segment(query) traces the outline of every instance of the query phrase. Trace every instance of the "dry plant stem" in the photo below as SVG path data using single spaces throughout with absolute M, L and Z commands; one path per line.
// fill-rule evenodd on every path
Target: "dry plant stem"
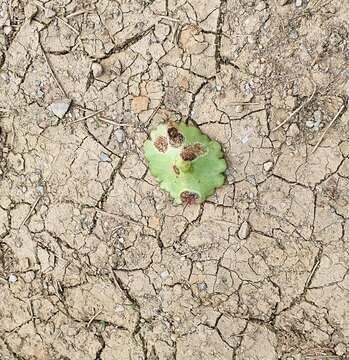
M 321 136 L 319 140 L 316 144 L 312 151 L 313 154 L 317 149 L 323 140 L 326 134 L 331 127 L 338 118 L 342 113 L 346 106 L 343 104 L 339 111 L 337 113 L 331 121 L 330 123 Z
M 68 23 L 59 17 L 56 16 L 56 18 L 64 24 L 76 34 L 79 35 L 79 32 L 73 27 Z
M 294 111 L 292 112 L 290 116 L 283 121 L 283 122 L 273 129 L 272 128 L 272 132 L 276 131 L 277 130 L 288 122 L 294 116 L 301 110 L 311 101 L 315 94 L 317 87 L 316 89 L 316 85 L 314 85 L 314 89 L 310 97 L 300 106 Z
M 101 113 L 107 109 L 103 109 L 101 110 L 100 110 L 96 112 L 81 118 L 73 121 L 68 124 L 73 124 L 84 121 Z
M 88 11 L 84 10 L 81 10 L 70 14 L 64 17 L 67 19 L 71 18 L 72 17 L 81 15 L 86 13 Z
M 159 18 L 164 19 L 171 21 L 180 23 L 181 21 L 177 19 L 167 16 L 162 15 L 160 16 L 159 17 Z
M 100 313 L 101 315 L 102 310 L 100 310 L 96 313 L 95 313 L 89 321 L 87 325 L 87 328 L 89 328 L 91 324 L 96 318 Z
M 19 229 L 25 224 L 30 217 L 35 208 L 42 196 L 41 194 L 40 196 L 38 196 L 32 205 L 27 215 L 24 219 L 20 225 Z
M 147 120 L 147 124 L 148 123 L 152 120 L 159 110 L 162 104 L 162 99 L 159 104 L 154 110 Z
M 114 284 L 116 288 L 122 291 L 122 289 L 121 289 L 116 277 L 113 269 L 111 265 L 110 264 L 109 270 L 110 268 L 110 272 L 112 276 Z
M 43 47 L 39 38 L 39 44 L 43 54 L 46 62 L 48 66 L 52 76 L 54 79 L 57 85 L 65 97 L 67 97 L 67 94 L 62 86 L 58 80 L 54 72 Z
M 133 127 L 133 125 L 132 124 L 120 123 L 114 122 L 114 121 L 104 117 L 100 116 L 96 117 L 101 121 L 112 125 L 117 126 L 123 127 L 124 126 L 129 127 Z

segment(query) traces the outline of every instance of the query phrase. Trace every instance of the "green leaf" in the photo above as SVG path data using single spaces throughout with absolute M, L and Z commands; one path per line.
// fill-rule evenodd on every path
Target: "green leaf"
M 145 141 L 144 146 L 145 156 L 148 160 L 151 173 L 159 183 L 161 188 L 169 192 L 177 203 L 201 203 L 214 193 L 216 189 L 223 185 L 225 178 L 223 174 L 227 167 L 220 144 L 212 140 L 197 128 L 183 123 L 169 123 L 159 125 L 155 130 L 151 132 L 150 140 Z

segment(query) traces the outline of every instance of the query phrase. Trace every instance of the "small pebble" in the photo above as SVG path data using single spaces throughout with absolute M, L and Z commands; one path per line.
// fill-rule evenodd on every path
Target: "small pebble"
M 207 289 L 208 288 L 206 283 L 205 282 L 201 282 L 197 284 L 197 286 L 200 291 L 206 291 Z
M 125 310 L 123 305 L 119 304 L 118 303 L 115 307 L 115 311 L 118 312 L 123 312 Z
M 103 162 L 110 162 L 112 161 L 109 155 L 103 152 L 100 154 L 100 160 Z
M 39 89 L 38 91 L 37 89 L 36 96 L 40 98 L 44 97 L 44 95 L 45 95 L 43 91 Z
M 125 135 L 124 130 L 120 129 L 119 129 L 115 131 L 115 136 L 118 143 L 120 143 L 124 142 L 125 138 Z
M 247 238 L 250 234 L 250 227 L 247 221 L 244 221 L 241 225 L 239 230 L 238 233 L 238 237 L 242 240 Z
M 94 62 L 91 67 L 92 69 L 93 76 L 96 78 L 100 77 L 103 73 L 103 69 L 102 65 L 96 62 Z
M 302 0 L 296 0 L 296 4 L 295 2 L 296 7 L 301 7 L 302 5 Z
M 37 194 L 38 192 L 41 196 L 44 192 L 44 187 L 42 185 L 38 185 L 36 188 Z
M 321 111 L 317 110 L 313 113 L 314 118 L 316 122 L 320 122 L 321 121 L 321 117 L 322 117 Z
M 49 110 L 55 115 L 59 118 L 62 119 L 69 109 L 70 106 L 72 101 L 71 99 L 60 99 L 62 100 L 58 100 L 52 103 L 48 106 L 48 110 Z
M 8 282 L 12 284 L 16 283 L 17 279 L 17 276 L 13 274 L 11 274 L 10 276 L 9 274 L 8 281 Z
M 224 88 L 224 86 L 219 84 L 217 84 L 216 87 L 216 91 L 219 92 L 223 92 Z
M 160 277 L 163 279 L 164 279 L 168 278 L 170 274 L 169 273 L 168 271 L 163 271 L 160 273 Z
M 310 120 L 307 120 L 305 124 L 307 126 L 305 127 L 312 128 L 314 127 L 314 121 Z
M 265 172 L 269 172 L 271 170 L 273 166 L 273 162 L 271 161 L 267 161 L 269 162 L 265 162 L 263 165 L 263 168 Z
M 298 32 L 296 30 L 292 30 L 291 32 L 290 30 L 289 37 L 291 39 L 296 40 L 299 36 Z

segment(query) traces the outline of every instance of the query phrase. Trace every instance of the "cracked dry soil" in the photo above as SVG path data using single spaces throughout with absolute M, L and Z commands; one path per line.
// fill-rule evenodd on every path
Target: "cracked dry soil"
M 349 92 L 349 2 L 341 0 L 61 0 L 49 1 L 1 0 L 0 11 L 0 360 L 173 360 L 270 360 L 349 359 L 349 352 L 349 113 L 346 109 Z M 161 122 L 181 119 L 197 124 L 201 130 L 222 143 L 229 166 L 225 185 L 203 205 L 174 206 L 169 196 L 161 191 L 148 171 L 141 147 L 149 132 Z M 344 108 L 315 152 L 314 147 L 340 108 Z M 277 131 L 271 131 L 303 104 L 307 103 Z

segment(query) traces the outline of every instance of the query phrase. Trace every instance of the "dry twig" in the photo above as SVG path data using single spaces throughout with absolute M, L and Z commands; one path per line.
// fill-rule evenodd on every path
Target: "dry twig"
M 73 124 L 84 121 L 101 113 L 105 111 L 107 109 L 103 109 L 101 110 L 100 110 L 91 114 L 78 119 L 71 122 L 68 124 Z
M 41 41 L 39 38 L 39 44 L 43 54 L 46 62 L 51 73 L 51 74 L 55 81 L 57 85 L 65 97 L 67 97 L 67 94 L 57 78 L 50 63 L 45 51 L 43 48 L 42 43 L 41 45 Z
M 324 137 L 328 131 L 332 126 L 334 123 L 342 113 L 346 106 L 344 103 L 342 106 L 334 117 L 331 121 L 328 126 L 325 130 L 321 136 L 319 140 L 314 147 L 312 151 L 313 154 L 317 149 L 321 143 L 323 141 Z
M 89 321 L 87 325 L 87 328 L 89 328 L 91 324 L 96 318 L 100 313 L 101 315 L 102 310 L 100 310 L 96 313 L 95 313 Z

